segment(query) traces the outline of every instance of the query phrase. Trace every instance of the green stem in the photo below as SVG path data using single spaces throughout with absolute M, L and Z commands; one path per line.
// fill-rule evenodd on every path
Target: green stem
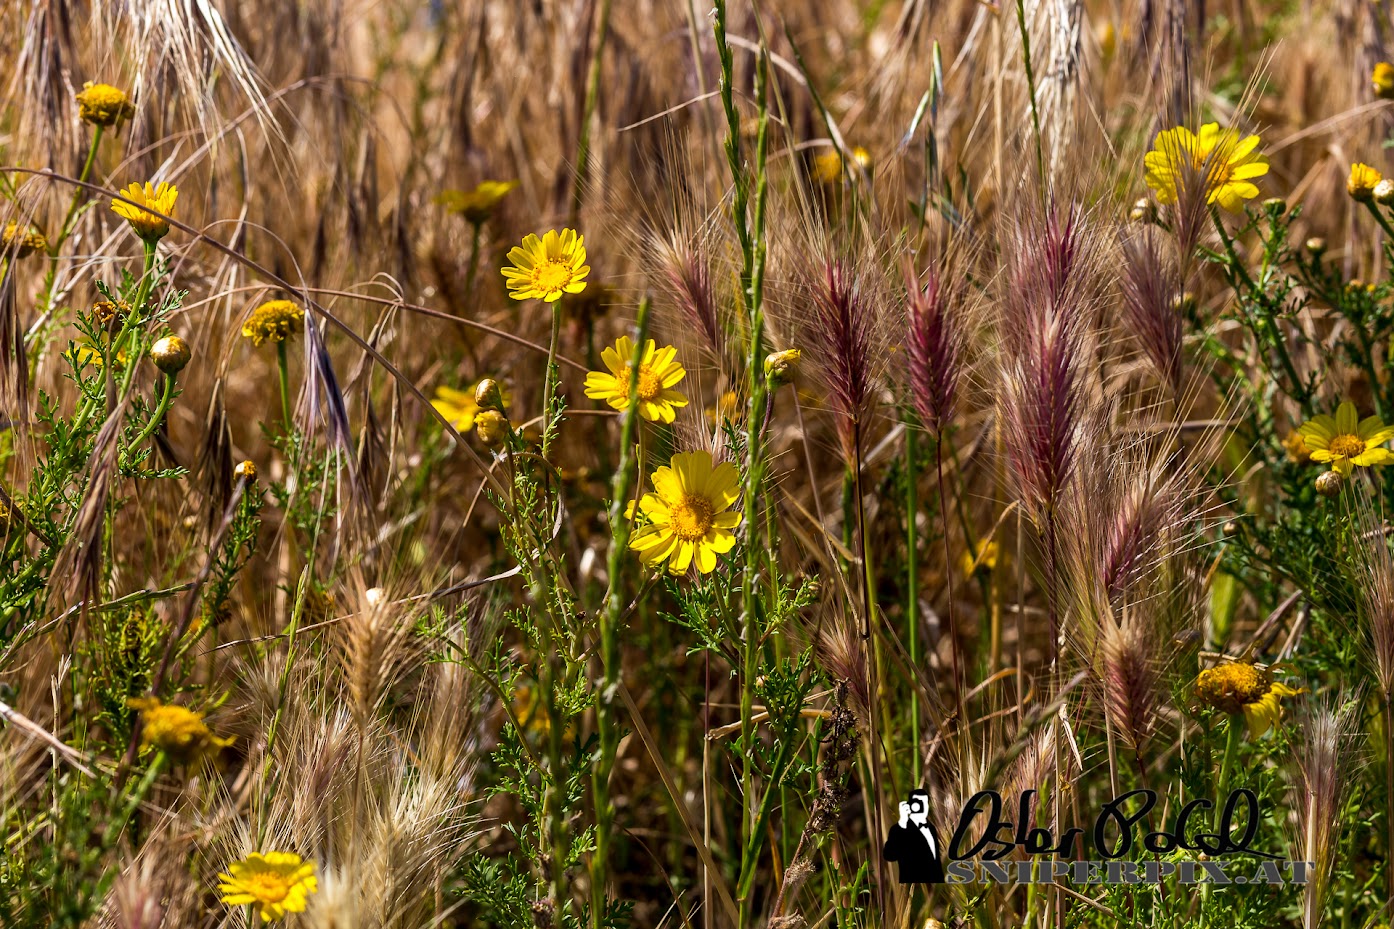
M 97 125 L 79 178 L 80 184 L 75 187 L 72 199 L 60 229 L 59 237 L 50 244 L 50 256 L 56 258 L 62 245 L 70 234 L 73 221 L 78 210 L 84 190 L 81 184 L 87 182 L 94 164 L 104 127 Z
M 597 929 L 608 926 L 606 900 L 614 809 L 608 788 L 618 745 L 618 724 L 613 704 L 620 679 L 621 657 L 618 640 L 618 632 L 625 607 L 623 588 L 628 543 L 632 525 L 625 513 L 635 479 L 632 450 L 638 417 L 638 380 L 647 332 L 651 300 L 646 296 L 640 303 L 636 322 L 634 354 L 631 360 L 628 393 L 630 402 L 622 420 L 619 464 L 613 478 L 609 520 L 613 536 L 608 557 L 608 586 L 600 622 L 601 655 L 603 674 L 601 686 L 595 695 L 599 744 L 597 761 L 593 769 L 593 796 L 596 818 L 596 836 L 590 871 L 592 924 Z
M 474 285 L 477 272 L 482 228 L 481 223 L 472 223 L 471 248 L 465 284 L 465 290 L 466 296 L 472 299 L 474 295 Z
M 288 367 L 288 354 L 285 339 L 280 339 L 276 343 L 278 370 L 278 379 L 283 418 L 286 436 L 290 437 L 293 432 L 293 417 L 290 394 Z
M 556 362 L 559 346 L 561 318 L 561 299 L 552 303 L 552 316 L 544 391 L 542 457 L 547 458 L 552 438 L 551 434 L 553 426 L 552 417 L 553 398 L 556 391 L 559 372 Z
M 602 74 L 603 54 L 608 33 L 612 0 L 603 0 L 600 12 L 600 20 L 596 46 L 591 62 L 581 123 L 579 129 L 578 147 L 570 224 L 576 224 L 582 205 L 590 152 L 590 129 L 596 107 Z
M 1027 24 L 1023 0 L 1017 0 L 1016 7 L 1017 16 L 1022 45 L 1023 66 L 1027 83 L 1035 146 L 1038 177 L 1044 180 L 1045 176 L 1041 130 L 1036 98 L 1036 87 L 1031 56 L 1029 29 Z M 1044 193 L 1044 183 L 1041 188 Z
M 1391 241 L 1394 241 L 1394 228 L 1373 201 L 1364 201 L 1364 205 L 1379 224 Z
M 916 465 L 916 428 L 907 428 L 905 447 L 906 515 L 907 530 L 906 543 L 907 603 L 906 607 L 909 664 L 914 668 L 919 668 L 918 607 L 919 589 L 918 566 L 918 533 L 916 524 L 918 512 L 917 488 L 918 476 Z M 911 687 L 911 706 L 912 786 L 921 786 L 920 714 L 919 688 Z
M 176 379 L 174 375 L 164 374 L 161 394 L 156 408 L 149 421 L 140 434 L 128 445 L 128 452 L 137 449 L 152 436 L 164 419 L 173 399 Z

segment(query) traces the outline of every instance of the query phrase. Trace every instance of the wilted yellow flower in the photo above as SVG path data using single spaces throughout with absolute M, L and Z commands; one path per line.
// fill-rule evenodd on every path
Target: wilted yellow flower
M 838 148 L 831 147 L 814 158 L 814 176 L 821 184 L 838 184 L 843 178 L 844 161 Z M 853 160 L 864 171 L 870 171 L 873 163 L 869 152 L 861 146 L 855 146 L 850 153 Z
M 507 256 L 512 266 L 502 269 L 511 296 L 516 300 L 539 299 L 549 303 L 557 301 L 564 294 L 580 294 L 586 287 L 585 279 L 591 269 L 585 263 L 587 255 L 584 246 L 584 237 L 574 230 L 567 228 L 559 232 L 550 229 L 540 240 L 534 233 L 524 237 L 522 244 L 511 249 Z
M 993 539 L 982 539 L 975 545 L 975 553 L 964 552 L 961 557 L 960 565 L 963 575 L 970 577 L 979 571 L 990 572 L 996 568 L 1000 552 L 1000 545 Z
M 79 105 L 79 115 L 82 120 L 96 126 L 110 127 L 134 116 L 135 110 L 125 93 L 111 84 L 89 82 L 84 83 L 84 89 L 76 94 L 75 98 Z
M 1202 704 L 1234 715 L 1243 714 L 1251 735 L 1256 739 L 1282 718 L 1280 699 L 1296 696 L 1304 692 L 1273 681 L 1271 673 L 1246 662 L 1227 662 L 1216 667 L 1202 671 L 1196 680 L 1195 695 Z
M 1266 157 L 1255 151 L 1260 141 L 1257 135 L 1241 137 L 1235 129 L 1220 129 L 1218 123 L 1207 123 L 1202 126 L 1198 135 L 1183 126 L 1158 133 L 1152 150 L 1145 155 L 1146 183 L 1155 193 L 1157 200 L 1164 204 L 1176 203 L 1181 190 L 1203 172 L 1207 204 L 1217 204 L 1231 212 L 1241 212 L 1244 201 L 1258 196 L 1260 190 L 1252 181 L 1268 173 L 1269 165 Z
M 258 474 L 258 470 L 255 462 L 248 460 L 244 460 L 235 466 L 234 471 L 234 477 L 240 480 L 244 479 L 250 483 L 256 481 Z
M 278 299 L 266 302 L 257 307 L 243 324 L 241 332 L 244 337 L 250 339 L 254 346 L 259 346 L 265 342 L 283 342 L 299 331 L 304 318 L 304 310 L 297 304 L 289 300 Z
M 669 346 L 658 349 L 654 340 L 646 340 L 640 362 L 636 390 L 639 401 L 638 410 L 644 418 L 652 422 L 672 423 L 675 418 L 675 409 L 688 405 L 688 399 L 672 388 L 685 377 L 685 368 L 675 360 L 676 348 Z M 629 408 L 629 386 L 635 346 L 633 340 L 626 336 L 618 339 L 614 346 L 602 350 L 602 359 L 610 373 L 594 371 L 587 373 L 585 385 L 586 397 L 606 401 L 612 408 L 622 411 Z
M 156 697 L 127 699 L 127 706 L 141 712 L 142 745 L 155 748 L 181 764 L 196 763 L 232 744 L 233 738 L 217 738 L 203 722 L 203 715 L 175 704 L 164 704 Z
M 170 228 L 168 221 L 164 216 L 171 216 L 178 194 L 176 187 L 168 182 L 161 182 L 157 185 L 147 181 L 143 186 L 135 182 L 120 192 L 123 197 L 133 201 L 136 205 L 113 199 L 112 210 L 128 221 L 137 235 L 149 242 L 157 241 L 168 233 Z M 158 216 L 148 210 L 165 215 Z
M 482 182 L 471 191 L 447 190 L 436 196 L 435 202 L 453 212 L 461 214 L 470 222 L 476 225 L 481 224 L 490 217 L 502 198 L 518 186 L 518 181 L 504 181 L 487 180 Z
M 1371 75 L 1371 82 L 1375 96 L 1382 99 L 1394 99 L 1394 66 L 1387 62 L 1381 61 L 1374 66 Z
M 47 238 L 42 234 L 28 227 L 21 227 L 15 222 L 8 222 L 0 233 L 0 252 L 12 252 L 16 258 L 23 258 L 36 251 L 46 250 L 48 246 Z
M 1329 462 L 1332 469 L 1344 477 L 1349 475 L 1355 466 L 1366 467 L 1394 463 L 1394 451 L 1379 447 L 1394 437 L 1394 427 L 1385 426 L 1378 413 L 1360 420 L 1353 402 L 1347 401 L 1340 404 L 1335 416 L 1322 414 L 1303 424 L 1298 431 L 1310 453 L 1310 460 L 1318 462 Z
M 667 560 L 670 573 L 681 574 L 694 565 L 702 574 L 715 570 L 717 556 L 731 550 L 735 543 L 734 530 L 743 518 L 741 513 L 727 510 L 739 497 L 739 471 L 728 461 L 714 467 L 711 454 L 704 450 L 673 455 L 669 466 L 657 468 L 651 479 L 656 492 L 647 493 L 640 499 L 640 507 L 650 522 L 635 533 L 628 545 L 651 567 Z
M 777 388 L 792 381 L 797 373 L 802 353 L 800 349 L 795 348 L 771 353 L 764 358 L 764 373 L 771 387 Z
M 318 890 L 315 863 L 303 861 L 299 855 L 287 852 L 270 851 L 266 853 L 252 853 L 230 865 L 227 873 L 220 873 L 218 889 L 223 903 L 234 906 L 250 904 L 258 907 L 262 921 L 269 922 L 283 917 L 289 912 L 305 912 L 309 896 Z
M 491 409 L 479 411 L 475 419 L 476 433 L 481 442 L 490 447 L 495 447 L 502 444 L 509 434 L 509 426 L 506 418 L 501 412 Z

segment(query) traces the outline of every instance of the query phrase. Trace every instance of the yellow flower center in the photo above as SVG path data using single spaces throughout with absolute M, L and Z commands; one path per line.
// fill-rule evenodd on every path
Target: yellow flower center
M 1333 456 L 1347 458 L 1352 458 L 1366 452 L 1366 443 L 1356 435 L 1344 434 L 1335 437 L 1329 442 L 1328 449 Z
M 713 528 L 713 505 L 705 498 L 698 496 L 684 496 L 680 502 L 671 508 L 671 524 L 674 532 L 680 540 L 690 542 L 702 539 Z
M 1241 662 L 1231 662 L 1201 672 L 1196 683 L 1196 695 L 1204 704 L 1232 713 L 1239 713 L 1244 706 L 1259 701 L 1269 690 L 1270 678 L 1253 665 Z
M 562 290 L 572 280 L 572 269 L 566 264 L 552 260 L 544 260 L 533 268 L 532 279 L 535 290 L 544 293 L 550 293 Z
M 658 398 L 662 391 L 661 380 L 648 364 L 640 364 L 637 382 L 637 392 L 640 399 L 644 401 L 652 401 Z M 632 370 L 632 366 L 627 366 L 627 370 Z
M 269 903 L 278 903 L 284 900 L 289 892 L 290 886 L 283 876 L 274 872 L 266 871 L 247 876 L 241 881 L 247 892 L 257 897 L 259 901 Z

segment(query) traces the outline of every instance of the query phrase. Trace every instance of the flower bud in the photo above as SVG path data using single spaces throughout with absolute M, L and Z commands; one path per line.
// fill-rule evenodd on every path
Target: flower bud
M 1315 481 L 1315 488 L 1318 494 L 1327 498 L 1334 498 L 1340 494 L 1344 479 L 1337 471 L 1327 471 L 1318 476 Z
M 502 411 L 504 406 L 501 390 L 498 383 L 495 379 L 486 377 L 478 382 L 475 389 L 475 402 L 481 410 L 491 410 Z
M 191 350 L 187 342 L 177 335 L 169 335 L 158 340 L 150 349 L 150 357 L 157 367 L 167 375 L 174 375 L 181 371 L 191 360 Z
M 1272 197 L 1263 201 L 1263 207 L 1274 214 L 1279 216 L 1287 212 L 1288 205 L 1286 199 L 1279 197 Z
M 1373 192 L 1373 196 L 1376 202 L 1380 204 L 1386 205 L 1394 203 L 1394 179 L 1382 179 L 1379 183 L 1375 185 Z
M 1326 249 L 1326 240 L 1322 237 L 1315 236 L 1307 239 L 1305 243 L 1305 248 L 1315 256 L 1320 256 Z
M 1156 205 L 1148 198 L 1144 197 L 1135 201 L 1129 215 L 1131 221 L 1143 223 L 1155 223 L 1157 219 Z
M 801 356 L 801 349 L 796 348 L 772 353 L 766 356 L 764 363 L 764 373 L 772 388 L 777 388 L 792 381 L 797 373 Z
M 509 434 L 509 427 L 506 419 L 500 412 L 491 409 L 481 411 L 476 417 L 475 422 L 476 432 L 480 440 L 489 447 L 496 447 L 502 444 Z
M 240 480 L 244 479 L 250 483 L 256 481 L 258 473 L 256 464 L 250 460 L 244 460 L 234 467 L 234 477 Z

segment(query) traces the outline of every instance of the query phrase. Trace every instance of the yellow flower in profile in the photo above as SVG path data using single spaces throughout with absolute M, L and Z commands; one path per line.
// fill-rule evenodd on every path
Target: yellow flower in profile
M 830 185 L 839 183 L 843 178 L 844 163 L 840 150 L 834 146 L 815 157 L 813 172 L 816 180 L 821 183 Z M 856 146 L 851 151 L 852 160 L 863 170 L 870 171 L 873 165 L 871 155 L 864 147 Z
M 1300 431 L 1292 431 L 1282 442 L 1289 460 L 1296 464 L 1306 464 L 1311 462 L 1311 450 L 1307 445 Z
M 461 214 L 471 223 L 477 225 L 481 224 L 490 217 L 502 198 L 518 186 L 518 181 L 504 181 L 484 180 L 471 191 L 465 191 L 452 189 L 443 191 L 435 197 L 435 202 L 450 211 Z
M 990 572 L 996 568 L 1000 552 L 1000 546 L 996 541 L 989 539 L 982 539 L 975 545 L 975 553 L 963 552 L 960 561 L 960 566 L 963 574 L 968 577 L 972 577 L 978 571 Z
M 794 348 L 771 353 L 765 357 L 763 366 L 766 378 L 772 388 L 777 388 L 792 381 L 796 375 L 800 365 L 802 353 L 801 349 Z
M 1360 420 L 1353 402 L 1345 401 L 1339 405 L 1336 415 L 1322 414 L 1303 424 L 1298 431 L 1310 453 L 1310 460 L 1329 464 L 1332 470 L 1345 477 L 1350 475 L 1354 466 L 1367 467 L 1394 463 L 1394 451 L 1379 447 L 1394 437 L 1394 427 L 1386 426 L 1377 414 Z
M 76 94 L 75 98 L 79 105 L 79 115 L 82 120 L 96 126 L 110 127 L 134 116 L 135 109 L 124 92 L 114 86 L 103 83 L 94 83 L 89 81 L 84 83 L 84 89 Z
M 299 855 L 287 852 L 270 851 L 266 853 L 252 853 L 230 865 L 227 873 L 220 873 L 218 889 L 223 903 L 234 906 L 251 904 L 258 907 L 262 921 L 269 922 L 282 918 L 289 912 L 304 912 L 310 895 L 318 891 L 315 863 L 303 861 Z
M 1155 192 L 1157 201 L 1164 204 L 1176 203 L 1180 192 L 1190 183 L 1201 178 L 1202 171 L 1207 204 L 1217 204 L 1231 212 L 1242 212 L 1244 201 L 1258 196 L 1259 190 L 1253 181 L 1269 172 L 1268 159 L 1255 151 L 1260 141 L 1257 135 L 1241 137 L 1235 129 L 1220 129 L 1218 123 L 1206 123 L 1196 135 L 1183 126 L 1159 132 L 1151 151 L 1145 155 L 1145 184 Z
M 1373 67 L 1371 75 L 1371 82 L 1375 96 L 1382 99 L 1394 99 L 1394 66 L 1388 62 L 1380 61 Z
M 36 251 L 45 250 L 49 247 L 46 237 L 42 234 L 28 227 L 22 227 L 15 222 L 8 222 L 0 233 L 0 252 L 12 252 L 16 258 L 23 258 Z
M 443 386 L 437 386 L 435 398 L 431 401 L 432 405 L 457 431 L 462 432 L 472 429 L 481 410 L 477 396 L 479 381 L 464 390 Z M 509 391 L 501 389 L 501 397 L 505 408 L 511 403 L 511 396 Z
M 640 499 L 640 508 L 650 522 L 635 533 L 629 545 L 646 565 L 655 566 L 667 560 L 669 573 L 681 574 L 694 565 L 702 574 L 715 570 L 717 555 L 729 552 L 735 543 L 734 529 L 741 523 L 742 514 L 727 511 L 739 496 L 739 471 L 728 461 L 714 467 L 712 456 L 706 450 L 676 454 L 667 466 L 658 468 L 651 479 L 656 492 L 647 493 Z
M 685 369 L 675 360 L 676 348 L 669 346 L 658 349 L 654 340 L 646 340 L 640 362 L 636 388 L 639 412 L 647 421 L 669 423 L 675 420 L 675 409 L 688 405 L 688 399 L 672 388 L 685 377 Z M 585 395 L 592 399 L 604 400 L 614 409 L 622 411 L 629 408 L 629 386 L 635 346 L 633 340 L 626 336 L 618 339 L 614 346 L 602 350 L 602 360 L 610 372 L 591 371 L 586 376 Z
M 567 228 L 559 232 L 550 229 L 540 240 L 534 233 L 523 238 L 522 244 L 511 249 L 507 256 L 512 266 L 502 269 L 511 297 L 517 300 L 540 299 L 549 303 L 555 302 L 564 294 L 580 294 L 586 287 L 585 279 L 591 269 L 585 263 L 587 257 L 583 237 L 574 230 Z
M 1246 662 L 1228 662 L 1200 672 L 1195 684 L 1195 695 L 1202 704 L 1231 714 L 1244 716 L 1251 735 L 1256 739 L 1278 722 L 1282 716 L 1280 699 L 1293 697 L 1305 692 L 1273 681 L 1271 673 Z
M 164 704 L 157 697 L 127 699 L 127 706 L 140 712 L 142 745 L 155 748 L 181 764 L 196 763 L 232 744 L 233 739 L 215 737 L 204 723 L 202 714 L 174 704 Z
M 278 299 L 266 302 L 257 307 L 243 324 L 241 332 L 244 337 L 250 339 L 254 346 L 259 346 L 265 342 L 283 342 L 300 330 L 304 317 L 304 310 L 297 304 L 288 300 Z
M 1347 182 L 1347 192 L 1354 199 L 1361 202 L 1367 202 L 1373 199 L 1375 187 L 1379 184 L 1382 179 L 1381 173 L 1373 167 L 1363 163 L 1352 163 Z
M 143 186 L 138 183 L 133 183 L 119 193 L 124 197 L 133 201 L 136 205 L 113 199 L 112 210 L 120 216 L 127 220 L 138 236 L 149 242 L 157 241 L 169 232 L 170 224 L 163 216 L 171 216 L 178 194 L 176 187 L 168 182 L 161 182 L 157 185 L 147 181 Z M 165 215 L 158 216 L 153 211 Z

